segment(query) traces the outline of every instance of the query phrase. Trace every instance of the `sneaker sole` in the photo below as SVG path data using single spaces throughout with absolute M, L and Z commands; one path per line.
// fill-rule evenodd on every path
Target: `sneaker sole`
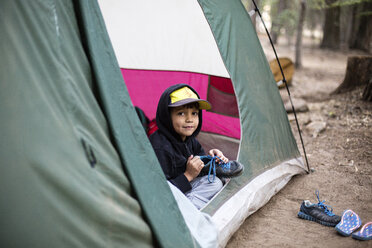
M 216 176 L 219 177 L 232 178 L 237 177 L 243 174 L 244 168 L 243 166 L 242 169 L 238 172 L 233 173 L 228 175 L 226 174 L 221 175 L 221 173 L 216 173 Z
M 327 222 L 319 220 L 315 218 L 300 211 L 299 213 L 298 211 L 298 217 L 306 220 L 313 221 L 326 226 L 335 227 L 337 224 Z
M 244 168 L 242 170 L 236 173 L 228 175 L 224 174 L 226 175 L 222 175 L 224 176 L 222 177 L 231 178 L 237 177 L 243 174 Z
M 242 169 L 243 170 L 241 170 L 238 172 L 233 174 L 231 177 L 236 177 L 242 175 L 244 170 L 244 166 Z

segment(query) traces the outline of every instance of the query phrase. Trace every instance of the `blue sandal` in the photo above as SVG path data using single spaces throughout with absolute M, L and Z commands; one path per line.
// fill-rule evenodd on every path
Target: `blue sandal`
M 363 240 L 371 240 L 372 238 L 372 222 L 368 222 L 370 223 L 367 223 L 362 227 L 360 231 L 353 233 L 352 236 L 354 239 Z
M 361 226 L 362 222 L 360 218 L 356 213 L 351 210 L 345 210 L 341 218 L 341 221 L 337 224 L 335 228 L 337 231 L 339 233 L 344 236 L 348 236 Z

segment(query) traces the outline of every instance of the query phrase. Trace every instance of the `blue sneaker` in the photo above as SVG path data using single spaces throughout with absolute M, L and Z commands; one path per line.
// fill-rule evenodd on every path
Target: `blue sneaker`
M 337 232 L 344 236 L 348 236 L 361 226 L 362 222 L 360 218 L 356 213 L 351 210 L 345 210 L 342 216 L 340 223 L 339 222 L 335 228 L 336 228 Z
M 329 206 L 324 204 L 324 201 L 320 201 L 319 196 L 319 191 L 315 191 L 318 199 L 318 203 L 317 204 L 313 204 L 309 201 L 307 200 L 303 201 L 303 202 L 300 207 L 300 211 L 298 213 L 298 217 L 307 220 L 313 221 L 322 224 L 322 225 L 334 227 L 335 226 L 340 222 L 341 218 L 340 216 L 336 215 L 333 213 L 333 209 Z
M 225 163 L 217 156 L 211 157 L 213 156 L 207 155 L 205 156 L 200 156 L 200 159 L 204 162 L 205 166 L 204 165 L 203 171 L 208 170 L 208 179 L 209 183 L 214 181 L 216 176 L 225 178 L 229 178 L 238 176 L 243 173 L 244 167 L 242 164 L 237 161 L 230 161 L 226 163 Z M 213 174 L 213 178 L 211 181 L 210 178 L 211 174 Z M 215 159 L 219 159 L 218 163 Z

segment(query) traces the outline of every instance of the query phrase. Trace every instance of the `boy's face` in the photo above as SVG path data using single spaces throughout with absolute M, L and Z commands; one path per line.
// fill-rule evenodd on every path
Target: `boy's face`
M 191 136 L 197 128 L 199 123 L 199 109 L 194 106 L 190 106 L 192 107 L 185 105 L 187 106 L 182 106 L 171 108 L 171 117 L 174 130 L 178 133 L 184 142 L 187 136 Z

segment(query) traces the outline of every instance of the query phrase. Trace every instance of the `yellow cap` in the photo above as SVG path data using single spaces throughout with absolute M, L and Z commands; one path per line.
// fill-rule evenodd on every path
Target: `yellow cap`
M 185 86 L 172 92 L 170 95 L 171 103 L 167 106 L 172 107 L 176 107 L 188 104 L 194 102 L 198 102 L 199 104 L 199 109 L 207 109 L 205 110 L 211 109 L 211 105 L 208 101 L 199 99 L 197 95 L 188 87 Z

